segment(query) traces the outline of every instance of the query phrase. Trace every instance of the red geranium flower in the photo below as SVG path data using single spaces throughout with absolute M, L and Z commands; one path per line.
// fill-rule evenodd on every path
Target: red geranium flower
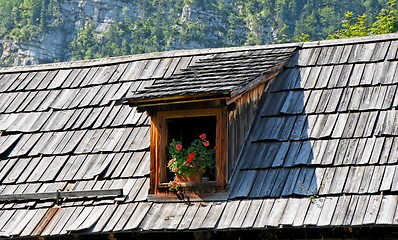
M 179 151 L 182 149 L 182 145 L 181 144 L 177 144 L 176 146 L 176 150 Z
M 200 137 L 192 141 L 190 145 L 187 149 L 183 147 L 181 141 L 177 141 L 173 139 L 170 145 L 169 151 L 171 160 L 167 163 L 167 166 L 171 172 L 185 176 L 189 176 L 195 173 L 204 172 L 207 170 L 213 169 L 215 166 L 215 158 L 214 156 L 215 150 L 209 149 L 210 143 L 206 138 L 206 134 L 203 133 L 198 136 Z M 171 183 L 169 187 L 172 187 Z
M 189 153 L 188 157 L 187 162 L 190 162 L 188 163 L 192 162 L 195 156 L 194 153 Z
M 204 133 L 200 135 L 199 136 L 199 137 L 203 142 L 206 138 L 206 134 Z

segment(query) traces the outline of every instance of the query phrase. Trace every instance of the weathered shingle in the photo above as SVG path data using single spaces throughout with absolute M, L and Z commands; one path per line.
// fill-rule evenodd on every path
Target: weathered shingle
M 236 229 L 258 229 L 282 227 L 323 227 L 396 225 L 397 158 L 398 132 L 394 126 L 397 116 L 398 97 L 397 36 L 392 36 L 314 43 L 261 46 L 225 49 L 184 51 L 140 55 L 121 58 L 6 69 L 0 70 L 0 198 L 9 194 L 27 194 L 63 191 L 99 191 L 96 197 L 62 199 L 59 203 L 53 200 L 40 200 L 0 201 L 0 236 L 20 237 L 132 231 L 220 231 Z M 236 150 L 241 153 L 230 180 L 228 200 L 193 202 L 148 202 L 150 163 L 150 133 L 148 116 L 125 104 L 125 99 L 146 100 L 193 96 L 205 94 L 229 96 L 241 93 L 251 84 L 269 79 L 243 148 Z M 101 195 L 101 191 L 122 189 L 123 195 L 118 197 Z
M 395 53 L 389 52 L 396 50 L 395 40 L 386 39 L 386 41 L 337 45 L 315 46 L 310 44 L 300 49 L 296 63 L 291 61 L 285 70 L 269 83 L 269 88 L 265 91 L 262 105 L 259 109 L 257 121 L 253 125 L 248 140 L 243 149 L 238 166 L 231 182 L 230 198 L 272 198 L 298 196 L 326 196 L 319 208 L 311 207 L 304 212 L 310 216 L 301 218 L 300 224 L 326 226 L 336 223 L 362 225 L 365 221 L 372 225 L 377 222 L 374 212 L 378 211 L 381 200 L 372 195 L 387 191 L 396 191 L 395 182 L 395 174 L 397 134 L 394 125 L 396 121 L 395 102 L 397 85 L 395 80 L 396 68 Z M 342 208 L 352 213 L 343 220 L 333 214 L 334 209 L 340 206 L 340 201 L 327 195 L 360 194 L 362 197 L 354 197 L 352 204 L 346 206 L 346 201 Z M 364 205 L 372 204 L 368 211 L 372 216 L 366 217 L 367 207 L 359 212 L 355 208 L 357 204 Z
M 244 54 L 241 52 L 235 52 L 231 54 L 216 54 L 207 56 L 206 58 L 182 59 L 179 64 L 185 61 L 184 67 L 184 71 L 176 71 L 168 78 L 156 80 L 153 84 L 140 89 L 137 94 L 130 91 L 126 97 L 130 99 L 155 99 L 180 96 L 201 95 L 201 94 L 228 95 L 249 83 L 251 81 L 263 75 L 277 71 L 286 64 L 294 52 L 296 48 L 269 49 L 253 51 L 248 51 Z M 144 79 L 151 76 L 146 77 L 144 72 Z M 151 67 L 145 68 L 150 69 Z

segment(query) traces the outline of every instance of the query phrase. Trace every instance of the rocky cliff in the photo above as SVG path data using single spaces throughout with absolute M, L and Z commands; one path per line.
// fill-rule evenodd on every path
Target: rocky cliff
M 77 37 L 88 22 L 93 23 L 95 30 L 93 34 L 97 43 L 107 45 L 104 41 L 103 36 L 120 21 L 126 17 L 132 26 L 123 26 L 117 31 L 126 31 L 128 27 L 131 35 L 143 35 L 133 37 L 130 41 L 138 38 L 136 45 L 143 45 L 136 48 L 132 42 L 127 51 L 121 52 L 121 54 L 129 54 L 148 51 L 160 51 L 174 49 L 187 49 L 244 45 L 250 34 L 262 39 L 260 43 L 268 43 L 272 34 L 271 28 L 262 26 L 258 28 L 252 21 L 244 19 L 232 19 L 231 11 L 237 16 L 242 12 L 241 5 L 234 9 L 235 2 L 223 2 L 221 7 L 219 1 L 189 1 L 185 0 L 165 1 L 160 0 L 156 1 L 147 0 L 139 1 L 117 0 L 51 0 L 51 12 L 46 18 L 46 27 L 37 34 L 28 39 L 18 39 L 6 38 L 1 41 L 2 45 L 1 64 L 5 66 L 16 65 L 28 65 L 83 58 L 84 54 L 73 58 L 73 46 L 78 46 L 81 40 Z M 163 25 L 162 33 L 154 33 L 159 25 Z M 86 58 L 99 57 L 113 54 L 97 54 Z M 143 41 L 139 38 L 154 38 L 152 42 Z M 148 45 L 157 45 L 153 41 L 162 42 L 158 46 L 152 47 Z M 150 28 L 149 35 L 145 35 L 145 29 Z M 48 4 L 50 0 L 41 0 Z
M 377 12 L 386 4 L 387 0 L 370 1 L 366 0 L 352 0 L 348 3 L 332 0 L 317 1 L 311 0 L 149 0 L 0 0 L 0 44 L 2 48 L 0 62 L 2 66 L 35 64 L 93 58 L 178 49 L 207 48 L 263 44 L 302 40 L 303 36 L 312 39 L 323 39 L 338 29 L 347 11 L 352 11 L 356 15 L 367 13 L 370 21 L 375 18 Z
M 49 23 L 56 23 L 56 27 L 51 27 L 42 31 L 31 39 L 22 41 L 10 39 L 1 41 L 3 49 L 1 59 L 4 65 L 28 65 L 70 60 L 71 56 L 70 47 L 71 42 L 76 38 L 78 30 L 82 28 L 87 21 L 94 21 L 98 36 L 108 28 L 113 21 L 116 14 L 120 13 L 123 9 L 129 9 L 128 14 L 133 18 L 136 14 L 133 4 L 124 1 L 112 0 L 61 0 L 56 2 L 53 11 L 57 13 L 56 16 L 48 19 Z

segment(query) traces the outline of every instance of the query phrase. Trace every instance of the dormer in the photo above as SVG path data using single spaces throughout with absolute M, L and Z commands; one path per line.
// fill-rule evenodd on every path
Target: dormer
M 169 184 L 175 176 L 167 167 L 169 161 L 168 148 L 173 139 L 181 141 L 183 145 L 187 145 L 204 132 L 211 148 L 216 148 L 215 155 L 215 168 L 207 172 L 204 179 L 199 183 L 182 185 L 185 192 L 206 193 L 228 192 L 228 180 L 232 172 L 240 150 L 243 145 L 252 122 L 256 114 L 257 106 L 262 97 L 267 82 L 279 74 L 291 58 L 299 45 L 284 45 L 282 49 L 277 46 L 250 47 L 208 50 L 196 56 L 194 51 L 176 53 L 173 57 L 161 59 L 161 62 L 167 62 L 162 66 L 158 65 L 151 71 L 156 71 L 159 77 L 159 68 L 163 72 L 162 77 L 153 80 L 150 85 L 134 92 L 129 92 L 126 97 L 131 107 L 137 107 L 137 111 L 146 112 L 150 117 L 151 134 L 150 145 L 151 160 L 150 173 L 150 194 L 158 194 L 169 193 Z M 185 65 L 182 69 L 177 69 L 181 64 Z

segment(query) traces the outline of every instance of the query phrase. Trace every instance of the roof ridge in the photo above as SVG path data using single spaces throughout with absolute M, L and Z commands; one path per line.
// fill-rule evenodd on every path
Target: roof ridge
M 331 46 L 344 45 L 360 43 L 378 42 L 392 40 L 398 40 L 398 33 L 392 33 L 390 34 L 385 34 L 368 36 L 362 37 L 315 41 L 307 42 L 299 42 L 289 43 L 273 44 L 249 46 L 230 47 L 220 48 L 195 49 L 183 50 L 175 50 L 169 51 L 138 54 L 122 56 L 103 58 L 86 60 L 82 60 L 43 64 L 24 66 L 19 66 L 0 68 L 0 73 L 9 73 L 19 72 L 40 71 L 62 69 L 66 69 L 102 66 L 125 63 L 143 60 L 159 59 L 177 57 L 199 56 L 202 55 L 224 53 L 244 51 L 251 51 L 269 49 L 273 49 L 291 47 L 296 47 L 309 48 Z
M 305 42 L 303 43 L 302 48 L 308 48 L 321 47 L 332 46 L 345 45 L 361 43 L 383 42 L 384 41 L 398 40 L 398 33 L 393 33 L 389 34 L 383 34 L 375 35 L 360 37 L 347 38 L 339 39 L 321 40 L 317 41 Z
M 227 53 L 243 51 L 250 51 L 281 48 L 292 47 L 301 47 L 302 43 L 285 43 L 281 44 L 270 44 L 266 45 L 244 46 L 235 47 L 215 48 L 185 50 L 175 50 L 169 51 L 138 54 L 122 56 L 103 58 L 86 60 L 82 60 L 34 65 L 24 66 L 19 66 L 0 68 L 0 73 L 26 72 L 33 71 L 41 71 L 59 69 L 66 69 L 88 67 L 104 66 L 109 65 L 127 63 L 136 61 L 167 58 L 182 57 L 196 56 L 212 54 Z

